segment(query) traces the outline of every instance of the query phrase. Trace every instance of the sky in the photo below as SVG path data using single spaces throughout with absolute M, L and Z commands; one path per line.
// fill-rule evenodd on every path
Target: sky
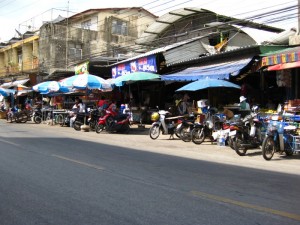
M 289 30 L 294 27 L 298 28 L 297 8 L 298 0 L 238 0 L 148 0 L 25 0 L 0 0 L 0 42 L 5 42 L 14 37 L 18 37 L 16 30 L 23 34 L 27 30 L 31 30 L 38 29 L 42 24 L 42 22 L 54 19 L 59 15 L 66 17 L 70 16 L 88 9 L 98 8 L 125 7 L 142 7 L 149 11 L 155 15 L 160 16 L 168 12 L 179 8 L 190 7 L 196 7 L 210 10 L 223 15 L 244 19 L 246 18 L 256 22 Z M 269 38 L 271 35 L 265 32 L 260 32 L 249 30 L 249 33 L 258 43 Z M 286 12 L 282 13 L 284 7 Z M 267 15 L 271 13 L 271 16 L 267 17 Z

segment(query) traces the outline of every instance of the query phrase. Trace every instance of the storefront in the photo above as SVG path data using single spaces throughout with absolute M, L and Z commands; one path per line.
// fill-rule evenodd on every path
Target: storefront
M 274 52 L 264 56 L 261 61 L 262 70 L 264 71 L 263 74 L 266 80 L 270 80 L 271 77 L 273 85 L 277 87 L 277 89 L 272 91 L 274 96 L 278 95 L 281 97 L 280 102 L 289 102 L 294 108 L 295 102 L 297 103 L 300 98 L 299 89 L 300 81 L 299 83 L 300 61 L 300 47 L 294 47 L 292 48 L 287 48 L 283 50 Z M 270 97 L 273 97 L 270 93 Z

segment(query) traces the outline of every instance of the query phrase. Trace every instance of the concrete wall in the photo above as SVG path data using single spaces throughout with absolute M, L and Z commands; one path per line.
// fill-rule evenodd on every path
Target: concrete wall
M 45 24 L 40 28 L 39 53 L 39 64 L 42 73 L 50 74 L 60 70 L 72 70 L 76 64 L 80 63 L 85 60 L 89 60 L 90 58 L 102 56 L 107 57 L 116 57 L 120 54 L 127 54 L 134 50 L 135 45 L 135 41 L 144 30 L 155 18 L 142 10 L 134 9 L 129 8 L 125 10 L 100 10 L 88 15 L 88 16 L 77 17 L 73 21 L 71 17 L 67 24 Z M 116 19 L 127 22 L 128 28 L 128 35 L 120 35 L 112 34 L 112 21 Z M 80 45 L 82 49 L 82 59 L 72 59 L 69 54 L 69 47 L 76 45 Z M 82 22 L 86 21 L 91 20 L 91 25 L 90 29 L 82 29 L 81 26 Z
M 29 38 L 19 41 L 13 44 L 7 46 L 1 49 L 0 50 L 0 77 L 13 76 L 17 76 L 22 75 L 28 73 L 37 73 L 38 64 L 36 63 L 38 56 L 38 37 L 29 37 Z M 19 63 L 19 55 L 22 55 L 21 61 Z

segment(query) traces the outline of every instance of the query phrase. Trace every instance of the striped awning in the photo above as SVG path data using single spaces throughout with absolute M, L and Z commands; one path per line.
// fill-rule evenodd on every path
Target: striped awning
M 297 48 L 291 48 L 284 50 L 281 51 L 277 53 L 266 56 L 262 58 L 262 65 L 260 66 L 270 66 L 278 64 L 291 63 L 300 61 L 300 47 L 295 47 Z

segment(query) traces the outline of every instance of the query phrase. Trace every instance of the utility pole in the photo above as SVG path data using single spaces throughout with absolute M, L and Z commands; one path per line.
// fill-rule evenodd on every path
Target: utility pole
M 297 33 L 299 36 L 300 32 L 300 0 L 298 0 L 298 15 L 297 13 L 298 17 L 298 29 Z
M 68 24 L 69 10 L 69 0 L 68 0 L 67 5 L 67 12 L 66 27 L 66 55 L 65 53 L 66 60 L 66 71 L 68 71 L 68 32 L 69 32 L 68 28 Z

